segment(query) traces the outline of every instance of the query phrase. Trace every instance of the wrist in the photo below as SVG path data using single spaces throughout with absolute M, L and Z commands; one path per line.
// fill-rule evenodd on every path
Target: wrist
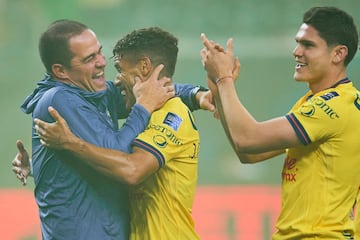
M 199 94 L 199 92 L 205 92 L 209 90 L 210 89 L 208 89 L 204 87 L 199 85 L 200 86 L 196 86 L 191 92 L 191 98 L 194 105 L 194 109 L 200 109 L 199 97 L 197 97 Z
M 226 79 L 230 79 L 233 80 L 233 76 L 231 75 L 224 75 L 226 76 L 221 76 L 216 79 L 215 82 L 217 84 L 221 83 L 222 82 L 228 80 Z
M 155 112 L 155 108 L 152 105 L 147 102 L 142 101 L 141 99 L 137 99 L 136 102 L 131 108 L 132 109 L 137 105 L 142 107 L 142 109 L 144 109 L 151 114 L 154 110 Z
M 73 150 L 77 147 L 75 146 L 80 146 L 82 142 L 82 140 L 74 135 L 69 135 L 66 137 L 66 141 L 61 142 L 58 147 L 58 149 L 61 149 L 69 151 L 75 151 Z

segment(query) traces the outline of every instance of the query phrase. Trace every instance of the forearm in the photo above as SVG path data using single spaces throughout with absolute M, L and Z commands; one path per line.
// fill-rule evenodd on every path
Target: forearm
M 285 153 L 285 149 L 270 151 L 258 153 L 247 153 L 240 151 L 239 150 L 238 145 L 232 136 L 233 135 L 237 133 L 231 131 L 229 128 L 229 124 L 227 122 L 223 107 L 219 95 L 216 95 L 215 99 L 217 108 L 220 113 L 220 119 L 221 121 L 226 134 L 241 163 L 246 163 L 250 164 L 259 162 L 272 158 L 281 154 Z
M 238 153 L 237 152 L 238 159 L 239 157 L 240 162 L 246 164 L 246 163 L 250 164 L 259 162 L 264 161 L 277 156 L 281 154 L 285 153 L 285 149 L 281 150 L 276 150 L 268 152 L 254 154 Z
M 103 148 L 96 146 L 85 141 L 73 135 L 73 136 L 67 143 L 63 145 L 64 149 L 73 153 L 77 157 L 85 163 L 89 165 L 96 170 L 101 172 L 109 176 L 122 182 L 127 182 L 128 177 L 128 173 L 131 173 L 132 165 L 128 158 L 128 154 L 116 150 Z
M 130 145 L 133 139 L 135 139 L 139 134 L 145 130 L 148 124 L 150 117 L 150 113 L 144 108 L 140 104 L 135 104 L 132 109 L 128 117 L 115 136 L 115 140 L 111 140 L 114 142 L 103 147 L 118 149 L 118 150 L 130 152 L 132 147 Z M 110 139 L 110 137 L 104 136 L 105 140 Z
M 134 105 L 130 114 L 123 126 L 117 131 L 109 127 L 97 118 L 91 117 L 89 113 L 83 111 L 81 124 L 83 125 L 78 126 L 79 121 L 70 122 L 74 129 L 74 133 L 69 129 L 64 119 L 53 109 L 51 112 L 56 122 L 50 125 L 38 120 L 36 124 L 40 124 L 44 127 L 47 124 L 46 132 L 39 125 L 37 129 L 42 129 L 40 132 L 46 133 L 46 146 L 70 151 L 80 159 L 91 166 L 95 169 L 122 181 L 126 181 L 131 173 L 132 162 L 128 160 L 128 156 L 127 152 L 130 152 L 131 143 L 139 133 L 143 132 L 148 124 L 150 115 L 141 105 Z M 89 126 L 85 128 L 82 126 Z
M 127 153 L 131 151 L 131 143 L 140 133 L 144 131 L 148 123 L 150 116 L 146 109 L 141 106 L 142 105 L 135 104 L 132 109 L 128 117 L 120 130 L 114 133 L 104 134 L 105 148 L 99 147 L 86 142 L 76 137 L 75 135 L 71 136 L 69 143 L 65 146 L 65 149 L 72 152 L 77 156 L 95 169 L 124 182 L 128 182 L 133 168 L 134 170 L 134 162 L 130 161 Z
M 234 149 L 238 153 L 253 153 L 254 140 L 254 134 L 257 127 L 257 122 L 246 109 L 239 100 L 236 91 L 234 84 L 231 78 L 223 80 L 217 84 L 218 90 L 215 97 L 217 102 L 217 108 L 220 114 L 223 126 Z

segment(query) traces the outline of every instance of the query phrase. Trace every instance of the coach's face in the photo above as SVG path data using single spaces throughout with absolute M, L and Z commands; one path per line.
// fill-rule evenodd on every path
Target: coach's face
M 104 90 L 106 89 L 106 83 L 104 75 L 104 70 L 106 65 L 106 61 L 104 56 L 102 52 L 102 47 L 97 38 L 94 32 L 88 29 L 82 33 L 76 36 L 72 37 L 69 41 L 69 47 L 73 55 L 70 64 L 70 68 L 64 68 L 65 70 L 63 74 L 63 77 L 66 82 L 76 85 L 81 88 L 88 91 L 94 92 Z

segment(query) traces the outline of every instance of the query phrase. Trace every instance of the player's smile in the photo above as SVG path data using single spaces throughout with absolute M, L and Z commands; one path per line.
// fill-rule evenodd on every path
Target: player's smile
M 298 70 L 307 66 L 307 64 L 297 61 L 296 62 L 295 69 Z

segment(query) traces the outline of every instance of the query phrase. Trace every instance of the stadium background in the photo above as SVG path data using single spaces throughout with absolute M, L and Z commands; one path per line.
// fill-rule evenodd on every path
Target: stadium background
M 37 43 L 40 33 L 53 21 L 60 18 L 70 18 L 84 22 L 96 32 L 108 59 L 107 78 L 112 79 L 115 74 L 111 58 L 112 47 L 118 39 L 133 29 L 152 26 L 159 26 L 171 32 L 179 38 L 180 51 L 174 81 L 182 83 L 205 84 L 204 73 L 200 61 L 199 52 L 202 47 L 199 37 L 203 31 L 208 37 L 225 45 L 227 37 L 234 37 L 234 51 L 240 58 L 242 68 L 237 87 L 240 98 L 257 120 L 263 120 L 286 113 L 296 99 L 306 91 L 307 85 L 293 81 L 294 62 L 291 51 L 295 45 L 293 38 L 301 22 L 303 12 L 311 6 L 331 5 L 340 7 L 352 14 L 360 27 L 360 0 L 305 0 L 301 1 L 281 0 L 268 1 L 264 0 L 183 0 L 179 1 L 163 0 L 64 0 L 60 1 L 46 0 L 0 0 L 0 59 L 1 63 L 0 80 L 1 133 L 0 146 L 0 211 L 0 239 L 11 240 L 29 240 L 40 239 L 37 211 L 33 201 L 33 182 L 31 178 L 26 188 L 21 186 L 11 171 L 11 162 L 16 152 L 15 141 L 21 138 L 29 150 L 31 141 L 30 131 L 31 117 L 22 113 L 19 107 L 25 96 L 32 91 L 36 83 L 43 75 L 44 71 L 37 52 Z M 280 193 L 279 186 L 281 179 L 282 157 L 254 165 L 244 165 L 239 163 L 228 142 L 219 122 L 213 118 L 211 113 L 198 111 L 195 116 L 201 137 L 198 189 L 194 211 L 196 225 L 203 239 L 241 239 L 252 240 L 269 239 L 274 229 L 274 224 L 280 205 Z M 349 76 L 357 87 L 360 87 L 359 53 L 349 67 Z

